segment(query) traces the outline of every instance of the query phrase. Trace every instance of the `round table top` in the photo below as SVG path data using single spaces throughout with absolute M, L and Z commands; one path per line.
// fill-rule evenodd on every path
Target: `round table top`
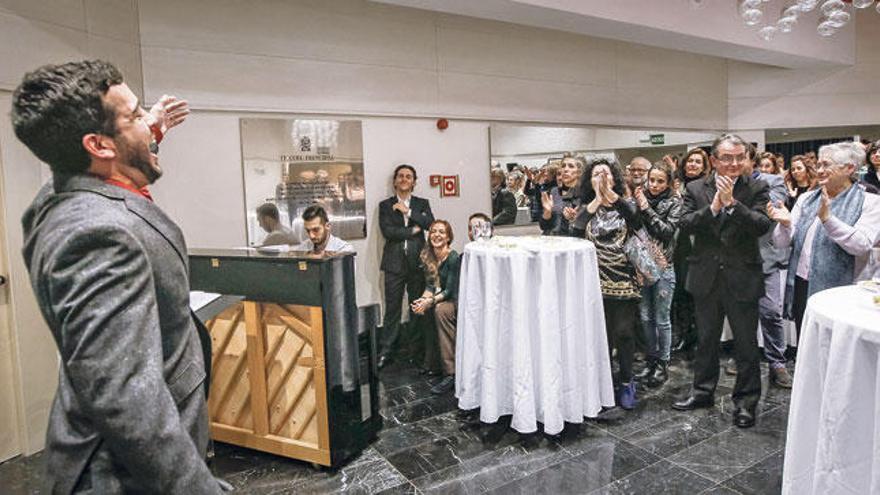
M 466 244 L 464 252 L 478 254 L 501 255 L 557 252 L 588 251 L 594 249 L 593 244 L 587 240 L 569 237 L 555 236 L 495 236 L 490 239 L 482 239 Z
M 851 285 L 824 290 L 810 297 L 808 304 L 807 311 L 812 317 L 843 323 L 851 327 L 880 332 L 880 307 L 874 304 L 873 297 L 880 294 L 855 285 Z

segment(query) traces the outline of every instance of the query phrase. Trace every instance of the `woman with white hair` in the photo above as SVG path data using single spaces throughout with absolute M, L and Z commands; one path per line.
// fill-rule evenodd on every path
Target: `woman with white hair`
M 858 172 L 865 162 L 865 151 L 857 142 L 843 142 L 820 147 L 816 168 L 817 188 L 800 196 L 790 213 L 781 203 L 767 205 L 769 217 L 778 223 L 772 235 L 776 247 L 792 246 L 786 288 L 784 311 L 786 317 L 794 320 L 799 334 L 807 299 L 816 292 L 835 287 L 852 284 L 867 263 L 872 248 L 878 240 L 880 232 L 880 196 L 866 193 L 864 187 L 858 184 Z

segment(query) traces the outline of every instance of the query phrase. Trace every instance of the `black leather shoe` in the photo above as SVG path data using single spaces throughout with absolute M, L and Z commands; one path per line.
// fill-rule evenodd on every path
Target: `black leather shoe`
M 754 426 L 756 421 L 756 416 L 754 410 L 750 410 L 746 408 L 737 408 L 734 413 L 734 425 L 740 428 L 748 428 Z
M 644 381 L 652 376 L 655 372 L 657 365 L 657 360 L 649 359 L 644 369 L 634 377 L 636 381 Z
M 391 363 L 392 360 L 388 355 L 382 354 L 378 356 L 377 363 L 377 368 L 381 370 L 382 369 L 386 366 Z
M 692 395 L 690 395 L 684 399 L 677 401 L 672 404 L 673 409 L 681 411 L 688 411 L 700 408 L 709 408 L 714 407 L 714 397 L 707 397 L 703 396 L 699 397 Z
M 453 390 L 455 386 L 455 375 L 449 375 L 444 377 L 440 382 L 431 388 L 430 392 L 435 395 L 442 395 Z

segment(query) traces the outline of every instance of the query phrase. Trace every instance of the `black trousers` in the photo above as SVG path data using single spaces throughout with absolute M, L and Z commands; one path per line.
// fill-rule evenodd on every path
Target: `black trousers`
M 801 331 L 801 327 L 808 297 L 808 281 L 797 276 L 795 277 L 794 292 L 792 304 L 792 312 L 795 321 L 797 342 L 799 342 Z
M 416 267 L 408 267 L 402 272 L 394 273 L 385 271 L 384 292 L 385 309 L 382 332 L 380 342 L 380 354 L 393 355 L 399 346 L 404 357 L 414 359 L 418 363 L 425 359 L 426 350 L 425 345 L 424 318 L 410 312 L 410 304 L 421 296 L 425 288 L 424 273 Z M 406 329 L 401 329 L 401 318 L 403 310 L 409 312 L 409 322 Z M 406 291 L 408 304 L 406 308 L 402 308 L 404 291 Z
M 676 277 L 676 284 L 671 311 L 671 318 L 673 334 L 673 343 L 682 342 L 686 348 L 697 342 L 698 338 L 698 334 L 696 330 L 695 315 L 695 311 L 693 297 L 685 289 L 688 267 L 688 262 L 684 259 L 680 261 L 676 260 L 674 266 Z
M 734 356 L 737 366 L 737 376 L 732 396 L 735 407 L 754 409 L 761 397 L 761 372 L 760 368 L 761 354 L 757 342 L 757 330 L 759 314 L 759 301 L 738 301 L 735 294 L 729 290 L 723 279 L 723 275 L 719 273 L 719 278 L 709 294 L 694 297 L 696 322 L 699 336 L 698 350 L 694 363 L 694 375 L 693 394 L 698 397 L 713 397 L 719 376 L 719 343 L 725 315 L 728 319 L 733 335 Z
M 639 311 L 639 301 L 634 299 L 623 299 L 603 298 L 603 305 L 607 337 L 610 351 L 616 347 L 619 370 L 616 385 L 624 385 L 629 383 L 633 376 L 633 357 L 635 350 L 635 334 Z

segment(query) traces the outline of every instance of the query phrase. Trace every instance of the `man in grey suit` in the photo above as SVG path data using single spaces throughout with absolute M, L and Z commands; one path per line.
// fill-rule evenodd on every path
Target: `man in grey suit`
M 53 170 L 53 181 L 42 188 L 22 219 L 25 239 L 23 253 L 40 309 L 53 334 L 60 356 L 59 384 L 50 416 L 45 451 L 51 493 L 219 493 L 221 488 L 204 461 L 208 439 L 206 400 L 211 347 L 210 337 L 189 309 L 187 252 L 181 230 L 152 201 L 146 187 L 161 176 L 157 153 L 161 133 L 150 127 L 152 121 L 162 132 L 186 118 L 185 102 L 171 111 L 156 106 L 150 114 L 144 110 L 115 67 L 99 60 L 43 67 L 27 75 L 13 94 L 12 120 L 17 137 Z
M 769 364 L 769 383 L 782 388 L 792 388 L 792 379 L 786 368 L 784 331 L 782 315 L 783 305 L 780 270 L 786 266 L 789 258 L 788 249 L 776 248 L 772 243 L 772 230 L 759 238 L 759 247 L 763 261 L 762 265 L 765 285 L 765 293 L 759 301 L 759 315 L 764 345 L 764 354 Z M 762 173 L 754 167 L 757 152 L 754 147 L 749 145 L 749 159 L 745 164 L 743 174 L 748 175 L 757 180 L 765 182 L 769 187 L 770 200 L 775 204 L 784 204 L 788 197 L 786 185 L 783 178 L 779 175 Z

